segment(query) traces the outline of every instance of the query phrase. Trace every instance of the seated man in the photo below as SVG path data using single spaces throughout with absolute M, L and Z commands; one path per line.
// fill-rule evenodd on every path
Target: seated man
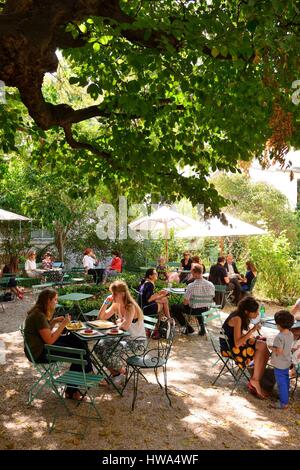
M 228 276 L 230 280 L 234 278 L 241 278 L 240 272 L 239 272 L 235 262 L 233 260 L 233 256 L 232 254 L 228 254 L 226 257 L 226 261 L 224 265 L 224 267 L 226 270 L 228 274 Z
M 205 329 L 201 313 L 208 310 L 215 294 L 215 286 L 209 281 L 203 279 L 203 270 L 202 266 L 198 264 L 194 264 L 192 268 L 192 273 L 194 281 L 188 284 L 184 297 L 183 304 L 175 304 L 171 306 L 171 315 L 176 318 L 181 326 L 186 326 L 185 334 L 192 334 L 194 331 L 190 324 L 185 321 L 184 313 L 188 314 L 191 313 L 190 302 L 193 296 L 202 296 L 207 298 L 194 303 L 193 304 L 193 310 L 200 315 L 196 317 L 199 323 L 199 335 L 205 335 Z M 211 303 L 206 299 L 211 297 Z
M 209 279 L 214 285 L 226 285 L 228 290 L 233 290 L 234 294 L 235 303 L 237 304 L 239 302 L 241 293 L 241 287 L 237 279 L 234 278 L 230 279 L 226 270 L 224 266 L 225 264 L 225 257 L 219 257 L 216 265 L 211 266 L 210 272 Z

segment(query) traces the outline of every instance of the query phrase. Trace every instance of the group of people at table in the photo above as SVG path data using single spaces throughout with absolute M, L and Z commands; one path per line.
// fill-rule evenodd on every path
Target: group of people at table
M 60 282 L 62 280 L 64 273 L 62 267 L 55 267 L 54 260 L 54 256 L 48 250 L 43 256 L 40 269 L 39 267 L 38 269 L 36 260 L 37 254 L 34 249 L 30 249 L 27 255 L 24 269 L 27 277 L 56 282 Z M 122 261 L 119 252 L 116 251 L 112 252 L 113 257 L 110 263 L 104 269 L 99 269 L 100 260 L 96 258 L 94 251 L 90 248 L 88 248 L 84 251 L 83 266 L 86 274 L 91 274 L 96 284 L 106 280 L 109 277 L 115 276 L 122 271 Z M 20 287 L 18 285 L 16 278 L 19 271 L 19 261 L 18 256 L 12 255 L 7 263 L 3 267 L 1 271 L 1 277 L 8 277 L 6 287 L 21 300 L 24 296 L 24 290 Z
M 267 395 L 261 386 L 261 380 L 272 351 L 271 363 L 274 367 L 275 375 L 279 391 L 279 403 L 275 406 L 282 409 L 288 408 L 289 374 L 291 363 L 291 353 L 294 337 L 291 331 L 296 316 L 300 311 L 300 298 L 291 310 L 279 310 L 274 317 L 279 332 L 272 345 L 268 347 L 266 341 L 255 334 L 261 327 L 260 323 L 252 324 L 259 314 L 259 303 L 251 296 L 244 296 L 222 325 L 227 340 L 220 336 L 220 346 L 222 354 L 225 358 L 229 356 L 242 368 L 252 366 L 252 375 L 247 385 L 250 393 L 263 400 Z M 170 318 L 175 317 L 181 325 L 185 326 L 187 334 L 192 333 L 193 329 L 186 320 L 184 313 L 190 312 L 190 303 L 193 296 L 214 297 L 215 288 L 213 283 L 203 278 L 203 265 L 193 262 L 191 269 L 192 282 L 187 285 L 182 304 L 169 305 L 168 299 L 169 291 L 165 289 L 155 292 L 155 283 L 159 275 L 155 268 L 148 269 L 139 289 L 138 303 L 131 295 L 127 285 L 124 281 L 116 280 L 109 287 L 111 295 L 106 298 L 99 311 L 98 319 L 105 320 L 115 317 L 118 328 L 130 334 L 124 339 L 126 348 L 130 349 L 130 343 L 138 338 L 145 339 L 144 314 Z M 62 334 L 70 320 L 70 315 L 53 317 L 58 298 L 57 293 L 53 288 L 41 291 L 35 305 L 29 311 L 26 319 L 24 334 L 36 362 L 48 362 L 43 344 L 55 344 L 78 348 L 83 347 L 82 341 L 70 332 L 63 336 Z M 112 338 L 100 340 L 96 350 L 103 363 L 108 369 L 115 380 L 124 379 L 125 371 L 120 358 L 120 348 L 124 349 L 124 341 L 110 355 Z M 201 303 L 201 298 L 193 307 L 199 313 L 207 311 L 210 306 L 206 300 Z M 82 399 L 78 389 L 66 388 L 66 398 Z M 200 336 L 206 334 L 202 316 L 197 315 Z M 86 372 L 92 372 L 92 365 L 89 358 L 86 365 Z M 71 364 L 74 370 L 78 366 Z
M 108 277 L 113 277 L 117 275 L 122 272 L 122 260 L 120 254 L 117 250 L 112 251 L 112 260 L 107 266 L 103 267 L 103 263 L 97 258 L 92 248 L 86 248 L 84 251 L 84 256 L 82 260 L 84 269 L 86 274 L 92 275 L 94 280 L 95 284 L 98 284 L 106 281 Z
M 146 339 L 146 334 L 143 317 L 143 312 L 131 295 L 126 282 L 116 280 L 109 287 L 111 294 L 104 301 L 99 311 L 98 318 L 102 320 L 107 320 L 114 317 L 118 328 L 122 331 L 126 331 L 130 334 L 121 339 L 123 344 L 116 348 L 112 348 L 113 337 L 102 339 L 98 342 L 96 353 L 110 372 L 113 379 L 118 381 L 123 380 L 125 371 L 120 356 L 120 349 L 130 348 L 131 342 L 138 338 L 141 340 Z M 70 315 L 53 317 L 58 299 L 57 291 L 52 288 L 47 288 L 40 292 L 36 303 L 28 312 L 25 322 L 24 334 L 25 340 L 34 358 L 37 363 L 47 363 L 48 361 L 44 345 L 57 345 L 84 349 L 86 344 L 70 331 L 64 334 L 66 327 L 71 319 Z M 81 400 L 80 390 L 68 386 L 65 392 L 67 398 Z M 91 359 L 88 354 L 85 369 L 87 373 L 93 372 Z M 72 364 L 70 370 L 81 370 L 78 365 Z M 30 356 L 26 348 L 24 350 L 27 357 L 30 361 Z M 103 386 L 108 382 L 104 381 Z
M 108 276 L 112 276 L 116 275 L 122 271 L 122 261 L 118 251 L 112 251 L 112 259 L 109 265 L 104 268 L 97 268 L 102 263 L 97 258 L 92 248 L 86 248 L 84 251 L 84 255 L 82 261 L 85 273 L 92 275 L 95 283 L 99 284 L 100 281 L 105 280 Z M 42 276 L 45 271 L 50 271 L 55 269 L 53 264 L 54 260 L 53 255 L 49 252 L 45 253 L 42 260 L 41 269 L 37 269 L 36 258 L 36 252 L 31 249 L 28 253 L 25 265 L 25 270 L 28 276 L 29 277 L 38 278 Z
M 225 285 L 228 290 L 233 290 L 236 305 L 243 296 L 244 292 L 250 291 L 253 280 L 257 277 L 257 271 L 255 265 L 250 260 L 246 261 L 246 272 L 243 276 L 239 271 L 233 258 L 232 254 L 228 254 L 226 257 L 222 256 L 219 257 L 216 264 L 211 266 L 209 273 L 208 278 L 214 285 Z M 164 257 L 160 257 L 156 269 L 160 279 L 165 280 L 169 283 L 185 283 L 187 284 L 193 281 L 193 279 L 191 271 L 194 264 L 200 264 L 204 275 L 206 271 L 204 264 L 199 256 L 191 256 L 189 252 L 184 252 L 183 257 L 180 262 L 180 266 L 178 272 L 170 272 L 166 266 Z

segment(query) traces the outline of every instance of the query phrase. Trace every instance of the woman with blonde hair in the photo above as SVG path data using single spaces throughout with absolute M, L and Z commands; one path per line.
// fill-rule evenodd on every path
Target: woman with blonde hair
M 28 277 L 33 278 L 37 278 L 41 277 L 41 272 L 40 274 L 37 270 L 36 259 L 36 254 L 35 250 L 31 249 L 28 253 L 27 255 L 27 259 L 25 263 L 25 271 Z
M 116 381 L 120 381 L 124 379 L 124 369 L 122 366 L 120 355 L 126 349 L 130 350 L 131 342 L 137 339 L 146 340 L 143 312 L 131 295 L 127 285 L 124 281 L 117 280 L 112 283 L 109 288 L 112 295 L 108 296 L 105 300 L 99 311 L 98 318 L 103 320 L 107 320 L 115 316 L 117 327 L 131 335 L 124 337 L 125 346 L 119 343 L 116 348 L 114 345 L 116 338 L 101 340 L 97 348 L 97 352 L 102 362 L 110 371 L 113 377 L 122 376 Z M 113 353 L 111 354 L 112 349 Z

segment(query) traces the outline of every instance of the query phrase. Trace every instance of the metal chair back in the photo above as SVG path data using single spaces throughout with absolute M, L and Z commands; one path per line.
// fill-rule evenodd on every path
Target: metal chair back
M 57 371 L 50 370 L 50 379 L 52 388 L 56 395 L 59 397 L 60 401 L 69 415 L 73 414 L 67 405 L 64 393 L 66 386 L 71 387 L 80 391 L 82 397 L 78 404 L 82 404 L 86 394 L 89 398 L 89 402 L 87 403 L 95 412 L 95 416 L 86 415 L 86 416 L 78 415 L 81 417 L 93 419 L 101 419 L 101 416 L 95 404 L 94 397 L 90 394 L 91 390 L 94 386 L 98 386 L 100 382 L 104 379 L 104 375 L 88 373 L 84 370 L 87 363 L 86 357 L 87 353 L 86 349 L 73 348 L 61 346 L 49 345 L 45 345 L 48 359 L 50 364 L 55 364 L 59 361 L 61 366 L 67 363 L 78 367 L 65 371 L 62 366 Z M 54 430 L 57 418 L 60 414 L 57 408 L 50 427 L 50 433 Z M 83 433 L 65 429 L 64 432 L 66 432 L 84 437 L 87 427 L 85 426 Z
M 250 286 L 251 287 L 247 290 L 243 292 L 246 292 L 244 293 L 251 294 L 254 288 L 257 281 L 257 276 L 255 276 L 252 280 Z
M 167 364 L 170 354 L 175 334 L 175 322 L 170 318 L 170 324 L 169 333 L 166 338 L 160 338 L 156 340 L 156 345 L 151 345 L 152 341 L 149 343 L 147 348 L 139 349 L 141 345 L 137 345 L 137 349 L 138 353 L 127 358 L 127 372 L 124 390 L 132 377 L 133 377 L 134 383 L 134 390 L 132 404 L 132 410 L 134 410 L 138 389 L 139 377 L 146 379 L 142 371 L 151 369 L 154 370 L 155 375 L 158 385 L 163 388 L 158 378 L 158 369 L 162 367 L 164 376 L 164 390 L 171 407 L 171 400 L 168 393 L 167 382 Z
M 224 328 L 220 327 L 219 334 L 217 335 L 212 332 L 210 328 L 206 328 L 206 333 L 212 345 L 214 351 L 217 356 L 217 361 L 213 365 L 213 367 L 220 363 L 221 363 L 221 368 L 218 374 L 214 380 L 213 379 L 212 385 L 215 385 L 218 380 L 225 374 L 229 373 L 233 380 L 233 386 L 231 391 L 231 395 L 233 393 L 243 377 L 249 380 L 250 376 L 246 368 L 241 368 L 240 364 L 236 362 L 232 353 L 228 338 L 223 329 Z M 218 320 L 218 324 L 221 326 L 221 319 L 220 315 L 220 311 L 215 311 L 209 312 L 210 311 L 203 313 L 203 320 L 206 327 L 212 320 Z M 225 356 L 221 349 L 220 343 L 220 339 L 222 339 L 226 342 L 229 353 L 229 355 Z
M 29 390 L 28 396 L 27 405 L 31 405 L 35 398 L 38 396 L 45 386 L 50 386 L 51 388 L 50 381 L 50 372 L 58 367 L 58 364 L 51 364 L 47 362 L 41 363 L 36 362 L 29 345 L 26 339 L 25 332 L 25 322 L 20 325 L 19 330 L 23 338 L 24 342 L 24 347 L 27 353 L 29 361 L 37 372 L 39 376 L 36 381 L 35 379 Z

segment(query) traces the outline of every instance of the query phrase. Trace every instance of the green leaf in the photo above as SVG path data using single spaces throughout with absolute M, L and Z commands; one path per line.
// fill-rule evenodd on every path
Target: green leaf
M 246 26 L 248 30 L 249 31 L 253 33 L 255 30 L 258 24 L 258 21 L 254 19 L 249 21 L 248 20 L 247 26 Z
M 101 46 L 100 45 L 98 42 L 95 42 L 93 45 L 93 49 L 95 52 L 99 52 Z
M 97 99 L 99 95 L 99 89 L 97 85 L 95 84 L 91 84 L 87 87 L 87 91 L 93 99 Z
M 228 49 L 227 46 L 221 46 L 220 48 L 220 52 L 223 57 L 227 57 L 228 53 Z
M 80 31 L 84 34 L 87 32 L 87 28 L 85 24 L 80 24 L 78 27 Z
M 99 38 L 99 42 L 104 45 L 107 45 L 113 38 L 113 36 L 105 35 L 107 36 L 102 36 Z
M 76 84 L 79 83 L 80 79 L 80 78 L 73 76 L 72 75 L 69 79 L 69 82 L 72 86 L 72 84 Z
M 215 48 L 217 47 L 213 47 L 211 50 L 211 54 L 215 59 L 220 53 L 219 49 Z

